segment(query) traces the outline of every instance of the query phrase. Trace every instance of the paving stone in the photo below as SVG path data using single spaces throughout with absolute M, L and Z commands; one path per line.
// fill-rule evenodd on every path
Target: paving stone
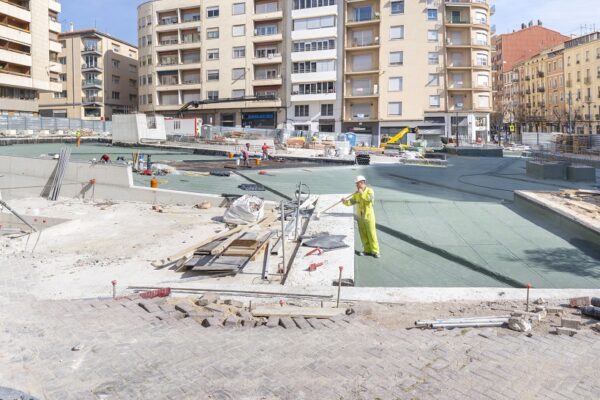
M 235 316 L 230 316 L 226 318 L 223 324 L 226 327 L 236 327 L 240 325 L 241 323 L 241 321 L 239 317 Z
M 202 326 L 207 327 L 219 327 L 223 326 L 223 320 L 219 318 L 213 317 L 208 317 L 210 318 L 205 318 L 202 323 Z
M 157 313 L 162 311 L 160 307 L 154 303 L 147 301 L 141 301 L 137 303 L 139 304 L 138 305 L 149 313 Z
M 292 318 L 288 317 L 280 317 L 279 325 L 285 328 L 286 329 L 291 329 L 296 328 L 296 324 L 294 322 Z
M 220 299 L 219 295 L 214 293 L 206 293 L 203 295 L 198 299 L 197 299 L 195 303 L 200 306 L 205 306 L 209 304 L 212 304 L 217 303 Z
M 299 317 L 295 318 L 293 318 L 293 322 L 294 321 L 298 328 L 303 329 L 312 329 L 311 325 L 309 324 L 308 323 L 305 318 Z
M 565 317 L 561 318 L 561 327 L 565 328 L 576 329 L 574 330 L 579 330 L 581 325 L 581 321 L 580 319 L 570 318 L 563 318 Z
M 256 326 L 258 322 L 252 319 L 242 319 L 241 322 L 242 326 L 246 328 L 252 328 Z
M 244 307 L 244 303 L 239 301 L 228 299 L 224 301 L 224 304 L 234 307 L 238 308 L 242 308 Z
M 556 329 L 556 333 L 559 335 L 564 335 L 573 336 L 578 333 L 576 329 L 561 327 L 557 327 Z
M 569 301 L 569 305 L 572 307 L 577 307 L 577 308 L 592 304 L 591 303 L 591 298 L 588 296 L 584 297 L 572 298 Z
M 564 312 L 564 308 L 560 307 L 547 307 L 547 313 L 553 315 L 562 315 Z
M 266 326 L 269 328 L 273 328 L 279 326 L 280 320 L 279 322 L 279 317 L 271 316 L 270 316 L 267 321 Z
M 322 324 L 319 320 L 320 319 L 312 318 L 307 318 L 306 320 L 308 324 L 312 326 L 315 329 L 322 329 L 324 328 Z
M 180 312 L 184 314 L 189 315 L 195 312 L 196 310 L 196 308 L 191 305 L 183 303 L 175 305 L 175 309 Z

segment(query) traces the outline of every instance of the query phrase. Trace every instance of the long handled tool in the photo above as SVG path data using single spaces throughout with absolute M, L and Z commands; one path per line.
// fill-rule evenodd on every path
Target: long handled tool
M 352 197 L 356 192 L 338 201 L 324 210 L 317 213 L 315 216 L 316 219 L 319 219 L 321 215 L 325 213 L 336 206 L 343 202 L 351 199 Z

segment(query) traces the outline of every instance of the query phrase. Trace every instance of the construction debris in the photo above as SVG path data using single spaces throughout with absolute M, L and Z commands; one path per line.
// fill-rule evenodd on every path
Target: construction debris
M 501 316 L 488 316 L 444 319 L 430 320 L 420 320 L 415 322 L 415 327 L 426 328 L 453 328 L 476 327 L 499 327 L 509 323 L 510 316 L 506 315 Z
M 572 307 L 577 308 L 589 305 L 591 304 L 591 300 L 589 296 L 585 297 L 571 298 L 569 301 L 569 305 Z
M 516 317 L 511 317 L 508 322 L 508 328 L 515 331 L 520 332 L 529 332 L 532 330 L 532 326 L 531 322 L 527 320 L 523 317 L 518 317 L 514 316 Z
M 235 200 L 231 206 L 227 210 L 223 218 L 226 223 L 238 225 L 244 225 L 251 223 L 258 222 L 264 215 L 264 201 L 256 196 L 246 195 Z
M 584 315 L 592 317 L 598 319 L 600 319 L 600 307 L 592 306 L 593 305 L 589 305 L 581 308 L 581 313 Z

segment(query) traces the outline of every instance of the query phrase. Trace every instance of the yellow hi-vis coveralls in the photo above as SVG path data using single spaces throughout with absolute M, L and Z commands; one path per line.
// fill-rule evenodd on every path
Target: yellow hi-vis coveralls
M 372 254 L 379 254 L 379 246 L 376 231 L 376 223 L 373 205 L 374 197 L 374 191 L 369 187 L 367 187 L 362 194 L 358 192 L 353 195 L 351 199 L 344 201 L 344 205 L 348 206 L 352 205 L 356 205 L 357 220 L 359 232 L 364 252 Z

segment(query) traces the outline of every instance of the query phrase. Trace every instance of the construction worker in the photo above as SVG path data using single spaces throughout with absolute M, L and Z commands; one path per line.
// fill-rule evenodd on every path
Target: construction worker
M 79 128 L 76 132 L 76 147 L 80 147 L 81 141 L 81 131 Z
M 267 160 L 269 159 L 268 150 L 269 152 L 269 147 L 266 142 L 265 142 L 262 147 L 262 158 L 263 160 Z
M 357 219 L 358 227 L 361 240 L 363 247 L 363 251 L 357 254 L 361 256 L 365 254 L 371 255 L 376 258 L 380 258 L 380 251 L 376 231 L 376 223 L 373 205 L 374 199 L 374 190 L 366 185 L 366 177 L 358 175 L 355 180 L 357 191 L 349 198 L 343 198 L 343 204 L 347 206 L 356 205 Z
M 246 143 L 245 147 L 242 148 L 241 152 L 243 164 L 241 164 L 245 167 L 250 167 L 249 161 L 250 153 L 250 144 L 248 143 Z

